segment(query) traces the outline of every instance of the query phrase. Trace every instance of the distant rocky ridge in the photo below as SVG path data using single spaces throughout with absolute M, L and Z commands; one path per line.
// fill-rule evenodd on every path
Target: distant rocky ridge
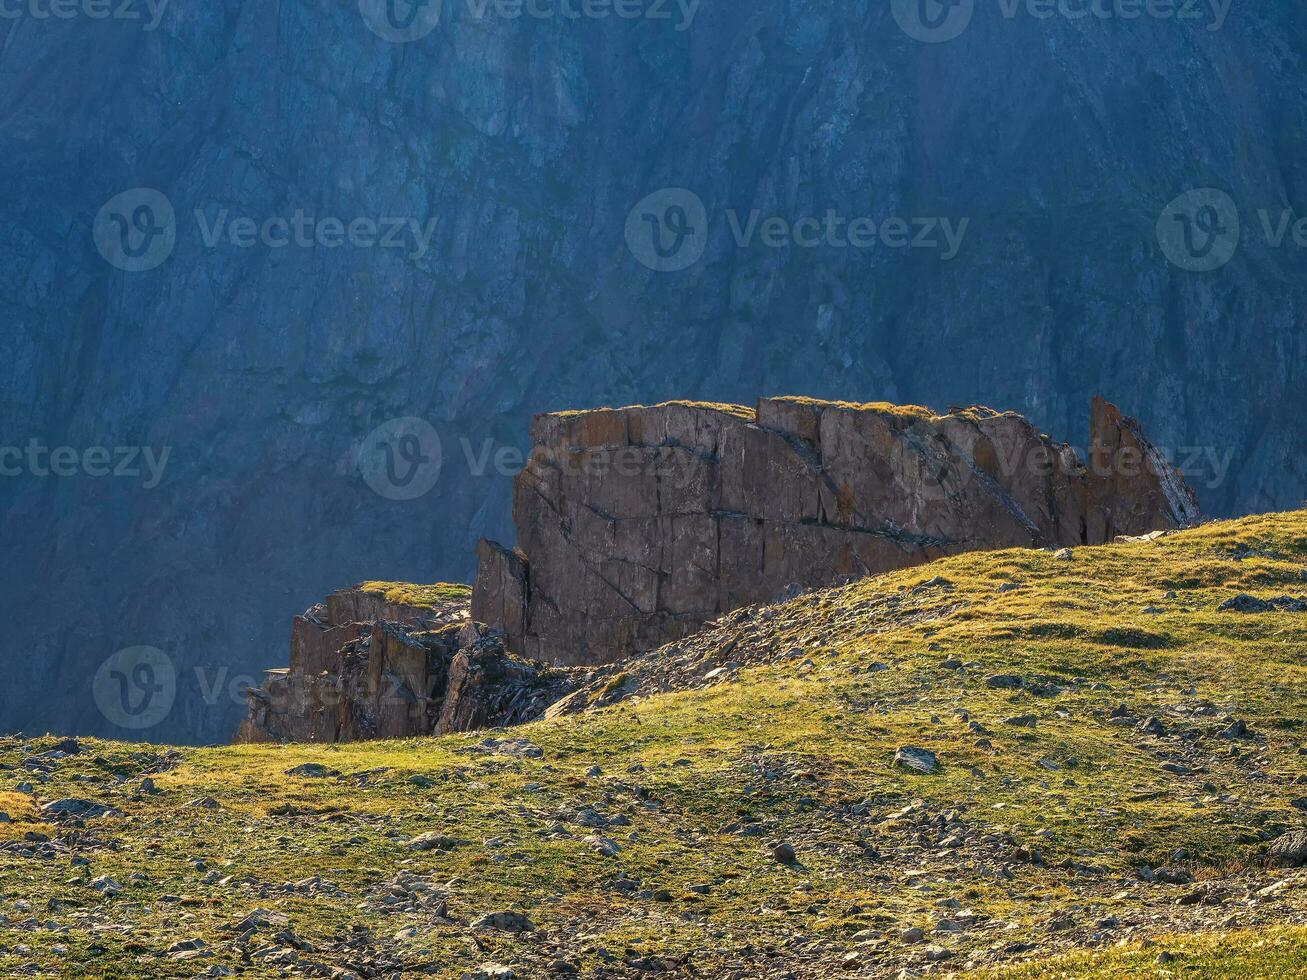
M 1093 401 L 1088 462 L 1014 414 L 976 407 L 937 416 L 923 408 L 822 402 L 801 398 L 766 398 L 755 409 L 687 403 L 538 416 L 531 456 L 514 489 L 517 550 L 482 541 L 471 616 L 505 632 L 511 649 L 548 663 L 602 664 L 682 638 L 727 611 L 854 578 L 919 564 L 959 552 L 1012 547 L 1067 547 L 1192 525 L 1200 518 L 1195 496 L 1134 421 L 1100 398 Z
M 345 741 L 438 734 L 521 723 L 553 710 L 565 713 L 593 704 L 614 673 L 567 668 L 559 665 L 607 665 L 679 640 L 732 610 L 965 551 L 1093 544 L 1191 525 L 1200 518 L 1194 495 L 1131 420 L 1100 398 L 1093 403 L 1090 459 L 1085 462 L 1017 415 L 976 407 L 937 417 L 923 408 L 779 398 L 761 400 L 756 408 L 686 403 L 538 416 L 531 459 L 516 483 L 514 515 L 519 535 L 518 551 L 482 540 L 476 586 L 367 584 L 333 594 L 293 622 L 289 668 L 270 671 L 263 687 L 248 692 L 250 710 L 235 741 Z

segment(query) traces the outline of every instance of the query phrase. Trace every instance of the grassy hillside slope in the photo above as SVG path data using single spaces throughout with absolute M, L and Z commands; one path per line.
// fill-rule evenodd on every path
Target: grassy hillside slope
M 1307 591 L 1307 512 L 1221 523 L 1157 540 L 1066 552 L 977 553 L 732 615 L 697 637 L 625 667 L 585 697 L 590 709 L 508 732 L 414 742 L 189 750 L 83 741 L 80 754 L 45 756 L 56 740 L 0 740 L 0 847 L 0 971 L 7 975 L 192 977 L 196 975 L 718 977 L 893 976 L 901 970 L 993 976 L 1291 976 L 1307 970 L 1307 873 L 1263 866 L 1268 843 L 1307 821 L 1307 612 L 1218 610 L 1239 592 L 1268 599 Z M 69 797 L 115 808 L 107 815 L 51 815 L 40 807 Z M 894 763 L 904 746 L 935 753 L 939 771 L 919 774 Z

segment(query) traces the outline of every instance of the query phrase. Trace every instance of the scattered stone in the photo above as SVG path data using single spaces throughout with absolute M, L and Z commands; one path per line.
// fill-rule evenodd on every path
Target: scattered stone
M 302 778 L 325 778 L 339 776 L 340 772 L 318 763 L 305 763 L 286 770 L 285 775 Z
M 1231 725 L 1219 733 L 1220 737 L 1227 740 L 1235 740 L 1247 738 L 1249 735 L 1249 731 L 1246 722 L 1239 720 L 1235 720 Z
M 994 689 L 1017 689 L 1021 688 L 1023 683 L 1021 677 L 1016 675 L 1002 674 L 997 674 L 986 678 L 985 681 L 987 687 Z
M 610 821 L 596 810 L 590 807 L 582 807 L 571 817 L 569 821 L 584 827 L 595 829 L 605 828 L 609 825 Z
M 243 933 L 253 930 L 281 928 L 288 926 L 290 921 L 288 916 L 282 913 L 262 908 L 256 908 L 250 911 L 245 918 L 227 927 L 230 932 Z
M 498 739 L 493 738 L 487 738 L 474 747 L 479 751 L 522 758 L 538 759 L 543 757 L 543 750 L 537 745 L 524 738 Z
M 611 858 L 616 856 L 621 851 L 621 847 L 614 841 L 609 838 L 598 835 L 591 835 L 584 838 L 584 840 L 594 851 L 602 856 Z
M 1141 733 L 1160 738 L 1166 737 L 1167 731 L 1162 722 L 1157 717 L 1150 717 L 1138 725 L 1138 729 Z
M 778 842 L 772 848 L 772 857 L 779 863 L 788 865 L 793 864 L 796 860 L 796 853 L 794 847 L 787 842 Z
M 470 928 L 477 930 L 490 930 L 514 933 L 519 933 L 533 931 L 534 927 L 528 918 L 523 914 L 511 911 L 499 911 L 485 914 L 471 923 Z
M 899 768 L 924 774 L 932 774 L 938 771 L 938 760 L 934 753 L 918 747 L 904 746 L 897 750 L 894 757 L 894 762 Z
M 1005 719 L 1003 723 L 1010 726 L 1018 727 L 1033 728 L 1037 726 L 1038 720 L 1036 716 L 1027 714 L 1012 717 Z
M 1173 865 L 1167 865 L 1153 870 L 1153 876 L 1155 881 L 1165 884 L 1176 885 L 1184 885 L 1193 883 L 1193 876 L 1187 869 Z
M 1273 611 L 1275 607 L 1271 603 L 1247 594 L 1242 593 L 1220 604 L 1217 611 L 1250 614 L 1263 613 Z
M 67 798 L 53 801 L 44 805 L 40 808 L 43 815 L 56 818 L 61 817 L 95 818 L 107 815 L 116 815 L 121 816 L 121 812 L 114 807 L 88 800 L 75 798 Z
M 515 980 L 517 974 L 509 967 L 494 963 L 484 963 L 474 969 L 463 974 L 461 980 Z
M 427 832 L 419 835 L 410 840 L 407 846 L 410 850 L 448 852 L 458 848 L 460 841 L 437 832 Z
M 1307 865 L 1307 830 L 1293 830 L 1282 835 L 1273 841 L 1267 852 L 1267 863 L 1274 867 L 1295 868 Z

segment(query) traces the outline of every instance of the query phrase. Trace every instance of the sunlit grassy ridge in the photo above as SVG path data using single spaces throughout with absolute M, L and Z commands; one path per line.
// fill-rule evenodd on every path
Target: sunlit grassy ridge
M 674 400 L 651 405 L 634 405 L 617 408 L 601 409 L 567 410 L 547 414 L 560 418 L 571 418 L 590 414 L 596 411 L 627 411 L 635 409 L 673 407 L 679 407 L 710 410 L 753 421 L 757 411 L 752 407 L 728 403 L 681 400 Z
M 216 963 L 252 976 L 279 976 L 280 967 L 242 957 L 225 927 L 258 907 L 286 912 L 298 936 L 320 947 L 299 959 L 349 968 L 338 943 L 363 926 L 411 972 L 457 977 L 488 959 L 515 967 L 519 977 L 547 976 L 559 956 L 588 977 L 655 958 L 669 975 L 872 975 L 925 968 L 929 942 L 952 954 L 946 969 L 1027 969 L 1018 976 L 1291 976 L 1301 972 L 1306 945 L 1301 929 L 1235 931 L 1225 938 L 1169 938 L 1198 928 L 1177 887 L 1139 883 L 1138 869 L 1174 864 L 1202 882 L 1290 880 L 1284 907 L 1232 903 L 1218 914 L 1221 930 L 1300 921 L 1302 878 L 1259 869 L 1268 840 L 1305 822 L 1292 800 L 1307 794 L 1307 613 L 1221 613 L 1219 603 L 1242 591 L 1268 598 L 1307 589 L 1307 513 L 1220 523 L 1147 543 L 1076 549 L 1068 558 L 1039 550 L 967 555 L 731 617 L 739 661 L 772 651 L 781 659 L 704 690 L 678 691 L 499 734 L 538 745 L 540 759 L 475 751 L 483 735 L 369 744 L 182 750 L 179 762 L 153 776 L 159 795 L 132 795 L 162 750 L 97 741 L 57 764 L 44 785 L 31 778 L 18 740 L 0 741 L 6 790 L 29 778 L 38 804 L 69 795 L 110 803 L 124 814 L 91 820 L 71 851 L 48 860 L 0 852 L 0 972 L 13 973 L 31 962 L 61 976 L 192 976 Z M 380 913 L 370 897 L 402 869 L 427 876 L 446 892 L 448 923 L 428 913 Z M 36 814 L 30 795 L 0 792 L 0 841 L 69 833 Z M 949 846 L 899 812 L 920 798 L 930 814 L 959 813 L 966 840 Z M 470 920 L 497 909 L 525 912 L 538 930 L 529 938 L 467 930 Z M 948 898 L 974 911 L 979 923 L 956 936 L 930 933 Z M 938 774 L 908 775 L 892 759 L 902 744 L 937 752 Z M 1109 718 L 1121 703 L 1137 718 L 1158 717 L 1170 734 L 1158 739 Z M 339 887 L 340 897 L 285 894 L 282 886 L 317 875 Z M 406 841 L 434 830 L 461 842 L 448 853 L 410 851 Z M 208 943 L 209 957 L 182 963 L 164 954 L 175 941 L 195 937 Z M 305 779 L 285 773 L 303 762 L 321 762 L 342 776 Z M 796 864 L 778 864 L 766 845 L 781 839 L 796 847 Z M 1098 951 L 1044 962 L 1061 939 Z M 107 874 L 125 887 L 106 901 L 88 883 Z M 589 829 L 575 815 L 588 806 L 616 823 Z M 1220 735 L 1233 719 L 1244 720 L 1254 737 L 1233 741 Z M 69 931 L 14 928 L 22 919 L 53 920 Z M 1023 689 L 988 686 L 994 674 L 1020 675 Z M 611 858 L 595 851 L 595 833 L 621 847 Z M 1110 916 L 1124 923 L 1095 939 L 1095 922 Z M 1039 850 L 1042 864 L 1012 858 L 1013 849 Z M 899 938 L 911 926 L 926 930 L 923 944 Z M 1175 952 L 1174 964 L 1156 965 L 1160 948 Z M 1076 926 L 1057 932 L 1057 915 L 1073 916 Z M 219 810 L 185 806 L 211 796 Z M 1004 724 L 1029 714 L 1034 728 Z
M 447 583 L 440 583 L 429 585 L 419 585 L 404 583 L 370 581 L 359 585 L 359 591 L 368 594 L 382 595 L 388 602 L 396 604 L 437 609 L 446 603 L 469 599 L 471 594 L 471 587 L 465 584 Z

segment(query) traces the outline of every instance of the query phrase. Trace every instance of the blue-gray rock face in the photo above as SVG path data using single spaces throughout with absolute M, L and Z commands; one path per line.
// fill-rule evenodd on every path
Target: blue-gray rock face
M 227 737 L 244 708 L 235 682 L 282 658 L 288 614 L 354 580 L 470 578 L 479 535 L 508 539 L 513 459 L 536 411 L 689 398 L 739 402 L 765 392 L 947 405 L 985 403 L 1018 409 L 1046 430 L 1087 436 L 1082 406 L 1099 392 L 1139 419 L 1182 468 L 1210 514 L 1295 505 L 1307 480 L 1304 233 L 1290 209 L 1307 204 L 1307 14 L 1301 4 L 1176 4 L 1197 17 L 1038 17 L 1016 2 L 962 2 L 936 27 L 898 0 L 654 0 L 590 7 L 549 0 L 514 18 L 511 5 L 464 0 L 410 6 L 402 0 L 134 3 L 135 21 L 74 4 L 72 17 L 36 17 L 27 3 L 0 17 L 0 512 L 6 621 L 0 727 L 200 741 Z

